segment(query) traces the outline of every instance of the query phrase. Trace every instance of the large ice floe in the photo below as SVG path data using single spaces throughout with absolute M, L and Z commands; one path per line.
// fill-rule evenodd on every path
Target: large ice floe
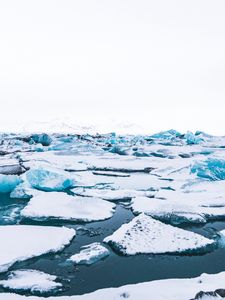
M 142 214 L 134 218 L 130 223 L 122 225 L 121 227 L 110 236 L 107 237 L 103 240 L 120 253 L 125 255 L 146 254 L 152 254 L 175 253 L 179 254 L 186 253 L 198 253 L 204 252 L 212 248 L 214 241 L 206 238 L 198 234 L 191 232 L 162 223 L 144 214 Z
M 10 225 L 6 226 L 0 226 L 0 240 L 5 242 L 1 242 L 0 253 L 0 273 L 8 270 L 14 263 L 22 261 L 38 256 L 48 253 L 52 253 L 63 250 L 64 247 L 69 244 L 72 239 L 75 235 L 75 230 L 64 227 L 57 227 L 21 225 Z
M 110 252 L 107 248 L 96 242 L 97 243 L 91 243 L 93 244 L 83 246 L 81 251 L 79 253 L 75 254 L 68 259 L 76 264 L 83 264 L 90 265 L 106 257 L 110 254 Z
M 108 218 L 112 217 L 115 208 L 115 204 L 106 201 L 98 198 L 83 197 L 67 195 L 66 193 L 60 192 L 53 192 L 45 193 L 43 192 L 38 195 L 33 197 L 29 202 L 27 206 L 22 210 L 21 215 L 24 217 L 34 219 L 56 219 L 87 222 L 109 219 Z
M 104 299 L 113 300 L 120 300 L 124 299 L 137 300 L 147 300 L 151 299 L 164 300 L 202 300 L 223 299 L 219 295 L 225 281 L 225 271 L 217 274 L 203 274 L 198 277 L 193 278 L 171 279 L 158 280 L 130 285 L 127 285 L 116 288 L 112 288 L 102 289 L 89 294 L 73 296 L 49 297 L 48 300 L 106 300 Z M 33 296 L 29 297 L 7 293 L 9 294 L 3 293 L 1 296 L 1 300 L 43 300 L 47 298 Z M 204 296 L 201 298 L 197 298 L 200 293 Z M 214 296 L 210 296 L 209 292 L 214 293 Z
M 59 290 L 62 288 L 62 284 L 60 282 L 56 282 L 57 278 L 56 276 L 47 274 L 43 272 L 36 270 L 24 269 L 26 270 L 18 270 L 10 272 L 7 279 L 3 280 L 0 280 L 0 286 L 1 286 L 11 291 L 29 291 L 32 293 L 37 293 L 35 292 L 44 293 Z

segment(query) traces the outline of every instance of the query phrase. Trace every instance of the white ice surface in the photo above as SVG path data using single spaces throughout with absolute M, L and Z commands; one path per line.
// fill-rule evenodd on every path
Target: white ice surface
M 94 263 L 106 257 L 110 254 L 110 252 L 107 248 L 96 242 L 89 245 L 83 246 L 81 251 L 78 253 L 70 257 L 69 260 L 75 263 L 76 264 L 84 264 L 89 265 Z
M 116 231 L 112 235 L 105 238 L 104 241 L 122 254 L 127 255 L 133 255 L 143 253 L 147 254 L 178 253 L 198 252 L 198 250 L 203 249 L 208 246 L 214 244 L 214 241 L 206 238 L 198 234 L 165 224 L 150 217 L 142 214 L 133 219 L 130 223 L 124 224 Z
M 112 217 L 115 208 L 115 204 L 106 201 L 99 198 L 95 198 L 74 196 L 68 195 L 62 192 L 53 192 L 45 193 L 43 192 L 38 195 L 33 197 L 29 202 L 27 206 L 22 210 L 21 215 L 25 217 L 36 219 L 42 219 L 55 218 L 65 220 L 78 221 L 82 221 L 86 222 L 102 220 Z
M 24 225 L 11 225 L 7 226 L 0 226 L 0 239 L 1 243 L 0 250 L 0 272 L 4 272 L 8 270 L 14 263 L 38 256 L 48 253 L 52 252 L 56 252 L 62 250 L 65 246 L 69 244 L 72 239 L 75 235 L 75 230 L 64 227 L 36 226 Z
M 33 292 L 37 292 L 37 291 L 42 293 L 60 289 L 63 285 L 61 283 L 54 281 L 58 278 L 56 276 L 47 274 L 43 272 L 36 270 L 32 270 L 26 269 L 28 270 L 18 270 L 10 272 L 9 277 L 5 280 L 0 280 L 0 286 L 2 286 L 11 290 L 21 290 Z

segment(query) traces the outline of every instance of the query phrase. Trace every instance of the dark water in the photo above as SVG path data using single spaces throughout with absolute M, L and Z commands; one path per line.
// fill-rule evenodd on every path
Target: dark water
M 1 224 L 16 223 L 24 224 L 53 225 L 59 226 L 63 225 L 77 229 L 77 235 L 69 246 L 61 253 L 48 255 L 33 259 L 14 265 L 11 270 L 22 268 L 36 269 L 50 274 L 57 275 L 62 281 L 65 288 L 63 291 L 58 293 L 58 295 L 70 295 L 81 294 L 94 291 L 101 288 L 113 287 L 147 281 L 169 278 L 195 277 L 203 273 L 216 273 L 225 270 L 225 249 L 219 248 L 208 254 L 196 256 L 140 255 L 128 257 L 121 256 L 112 251 L 109 257 L 97 263 L 90 266 L 75 266 L 71 263 L 66 262 L 67 258 L 79 251 L 81 246 L 95 242 L 101 242 L 107 236 L 111 234 L 124 223 L 130 221 L 133 217 L 131 210 L 126 208 L 118 203 L 116 212 L 112 218 L 105 221 L 82 224 L 39 222 L 20 220 L 18 212 L 14 215 L 14 219 L 7 219 L 11 209 L 17 207 L 22 208 L 26 205 L 27 201 L 23 200 L 10 199 L 7 195 L 0 195 L 0 220 Z M 213 237 L 216 231 L 225 229 L 225 222 L 213 222 L 201 227 L 186 227 L 186 229 L 197 232 L 207 237 Z M 5 278 L 7 274 L 1 274 L 0 279 Z M 0 293 L 4 290 L 0 288 Z

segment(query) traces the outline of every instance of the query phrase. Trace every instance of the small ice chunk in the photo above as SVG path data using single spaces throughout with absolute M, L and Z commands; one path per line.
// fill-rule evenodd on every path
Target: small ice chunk
M 88 222 L 102 220 L 112 217 L 116 205 L 98 198 L 83 197 L 73 196 L 63 193 L 57 192 L 52 192 L 50 193 L 42 193 L 38 195 L 33 197 L 29 202 L 27 206 L 22 210 L 21 215 L 24 217 L 35 219 L 45 219 L 54 218 L 64 220 L 79 221 Z
M 17 185 L 18 185 L 22 182 L 21 178 L 17 175 L 4 175 L 0 174 L 0 193 L 8 193 L 15 189 Z
M 7 280 L 0 280 L 0 286 L 4 286 L 3 287 L 8 289 L 17 291 L 18 290 L 29 291 L 32 293 L 38 292 L 43 293 L 52 291 L 59 290 L 62 288 L 62 284 L 60 282 L 56 282 L 57 277 L 52 275 L 47 274 L 43 272 L 36 270 L 32 270 L 26 269 L 28 270 L 18 270 L 10 272 L 10 273 Z
M 62 170 L 54 168 L 46 168 L 40 167 L 38 168 L 31 169 L 27 172 L 26 173 L 26 177 L 30 185 L 34 188 L 45 191 L 61 191 L 71 187 L 74 185 L 74 181 L 71 177 L 70 174 Z
M 0 238 L 1 242 L 0 253 L 0 273 L 8 270 L 14 263 L 38 256 L 48 253 L 60 251 L 67 245 L 68 245 L 76 233 L 74 229 L 70 229 L 65 227 L 37 226 L 23 225 L 8 225 L 6 226 L 0 226 Z
M 18 175 L 22 174 L 25 170 L 20 164 L 18 160 L 17 159 L 9 158 L 0 158 L 0 174 L 11 175 Z
M 173 253 L 181 254 L 184 253 L 199 253 L 207 251 L 214 245 L 214 241 L 206 238 L 198 234 L 165 224 L 150 217 L 142 214 L 133 219 L 130 223 L 122 225 L 121 227 L 110 236 L 106 237 L 104 241 L 114 248 L 118 252 L 125 255 L 132 255 L 144 253 L 146 254 L 150 253 L 154 254 Z
M 81 251 L 78 253 L 72 256 L 71 256 L 69 260 L 72 261 L 77 264 L 83 264 L 90 265 L 106 257 L 110 254 L 110 252 L 107 248 L 96 242 L 89 245 L 83 246 Z

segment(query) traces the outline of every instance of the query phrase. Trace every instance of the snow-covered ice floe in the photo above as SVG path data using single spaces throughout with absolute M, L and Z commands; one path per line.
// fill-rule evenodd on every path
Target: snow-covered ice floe
M 29 202 L 25 208 L 20 212 L 23 217 L 34 219 L 56 219 L 87 222 L 109 219 L 113 215 L 115 208 L 115 204 L 106 201 L 98 198 L 82 197 L 76 196 L 72 196 L 62 192 L 53 192 L 45 193 L 43 192 L 38 195 L 33 197 Z
M 13 291 L 29 291 L 32 293 L 38 292 L 40 293 L 44 293 L 59 290 L 62 288 L 62 284 L 60 282 L 56 282 L 57 278 L 56 276 L 47 274 L 43 272 L 36 270 L 24 269 L 26 270 L 18 270 L 10 272 L 7 279 L 3 280 L 0 280 L 0 286 Z
M 0 226 L 0 239 L 1 243 L 0 252 L 0 272 L 4 272 L 8 270 L 14 263 L 26 260 L 43 254 L 55 252 L 63 250 L 66 245 L 68 245 L 75 235 L 75 230 L 64 227 L 36 226 L 26 225 L 11 225 L 7 226 Z
M 78 253 L 70 257 L 69 260 L 75 263 L 76 264 L 83 264 L 90 265 L 106 257 L 110 254 L 110 252 L 107 248 L 96 242 L 89 245 L 83 246 L 81 251 Z
M 214 240 L 209 239 L 195 233 L 188 231 L 169 225 L 163 223 L 143 214 L 141 214 L 133 219 L 130 223 L 124 224 L 116 231 L 112 235 L 105 238 L 104 242 L 108 243 L 111 247 L 120 253 L 125 255 L 148 254 L 154 254 L 173 253 L 180 254 L 203 253 L 212 249 L 215 244 Z
M 217 274 L 203 274 L 198 277 L 194 278 L 171 279 L 157 280 L 149 282 L 127 285 L 116 288 L 110 288 L 98 290 L 92 293 L 83 295 L 71 296 L 49 297 L 48 300 L 119 300 L 125 299 L 134 300 L 147 300 L 151 299 L 162 300 L 190 300 L 194 299 L 203 300 L 221 299 L 223 298 L 213 296 L 211 297 L 206 295 L 204 298 L 195 298 L 202 291 L 206 293 L 211 291 L 213 292 L 224 288 L 225 276 L 225 271 Z M 8 293 L 1 293 L 1 300 L 43 300 L 47 298 L 33 296 L 29 297 Z
M 109 172 L 105 171 L 106 172 L 102 171 L 93 171 L 92 173 L 95 175 L 109 176 L 112 177 L 130 177 L 130 174 L 126 173 L 117 172 L 113 172 L 107 171 Z

